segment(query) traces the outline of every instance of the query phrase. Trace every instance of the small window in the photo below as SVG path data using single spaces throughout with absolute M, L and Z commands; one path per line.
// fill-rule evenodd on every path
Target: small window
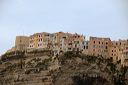
M 88 46 L 86 46 L 86 49 L 88 49 Z
M 22 41 L 23 40 L 20 40 L 20 44 Z
M 116 60 L 118 60 L 118 57 L 116 57 Z
M 93 48 L 95 48 L 95 45 L 93 45 Z
M 100 45 L 100 40 L 99 43 Z
M 92 50 L 95 51 L 95 49 Z
M 94 43 L 95 45 L 95 40 Z
M 118 45 L 118 43 L 115 44 Z
M 76 43 L 75 46 L 76 47 L 77 47 Z
M 85 45 L 84 48 L 85 50 Z
M 107 49 L 108 49 L 107 45 L 106 48 Z

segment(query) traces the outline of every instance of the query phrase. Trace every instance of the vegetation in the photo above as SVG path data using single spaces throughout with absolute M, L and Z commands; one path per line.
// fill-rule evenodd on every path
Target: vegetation
M 67 52 L 60 56 L 61 55 L 56 56 L 53 60 L 53 57 L 48 57 L 45 59 L 41 58 L 42 56 L 41 54 L 41 57 L 31 57 L 31 55 L 35 54 L 40 55 L 41 52 L 43 54 L 48 53 L 50 56 L 52 52 L 47 50 L 42 51 L 34 50 L 36 51 L 26 52 L 28 55 L 29 53 L 29 57 L 25 57 L 25 51 L 24 53 L 23 51 L 21 52 L 19 51 L 7 53 L 2 56 L 0 62 L 1 65 L 5 65 L 5 69 L 4 67 L 0 72 L 0 75 L 2 74 L 4 76 L 5 76 L 12 73 L 13 74 L 15 74 L 19 72 L 19 69 L 22 73 L 26 74 L 37 73 L 43 73 L 40 71 L 48 71 L 49 66 L 56 62 L 53 61 L 56 60 L 59 62 L 60 68 L 56 69 L 58 70 L 50 71 L 51 74 L 49 75 L 52 76 L 54 82 L 60 81 L 63 79 L 67 79 L 67 81 L 71 79 L 73 82 L 73 85 L 86 85 L 84 84 L 91 85 L 108 85 L 106 84 L 113 85 L 125 85 L 125 75 L 127 71 L 128 68 L 126 67 L 121 66 L 120 61 L 116 62 L 118 63 L 113 63 L 112 59 L 105 59 L 101 56 L 95 56 L 85 55 L 79 52 L 75 52 L 71 51 Z M 98 76 L 91 76 L 87 74 L 93 74 Z M 16 63 L 12 62 L 12 60 L 18 61 Z M 2 77 L 0 76 L 0 80 Z M 119 65 L 120 67 L 120 68 L 118 67 Z M 105 75 L 107 76 L 102 76 Z M 68 79 L 69 77 L 70 79 Z
M 86 74 L 87 75 L 83 74 L 82 76 L 74 76 L 72 77 L 74 84 L 72 85 L 104 85 L 108 83 L 108 81 L 102 77 L 99 76 L 95 77 L 91 77 Z
M 8 61 L 16 59 L 20 59 L 26 57 L 24 56 L 25 52 L 26 51 L 15 51 L 13 52 L 5 53 L 5 54 L 1 56 L 1 61 L 5 62 Z
M 72 67 L 72 69 L 79 66 L 74 65 L 76 64 L 74 63 L 78 61 L 75 61 L 76 58 L 80 58 L 81 59 L 83 64 L 86 62 L 86 64 L 87 62 L 90 67 L 92 63 L 93 64 L 96 66 L 98 66 L 98 70 L 99 68 L 102 73 L 101 69 L 105 68 L 104 69 L 103 72 L 108 74 L 109 76 L 110 74 L 110 78 L 114 85 L 125 85 L 125 75 L 127 71 L 128 68 L 127 67 L 123 67 L 123 65 L 119 70 L 118 65 L 121 66 L 120 61 L 116 62 L 118 63 L 113 63 L 113 61 L 110 57 L 110 59 L 105 59 L 101 56 L 91 56 L 78 53 L 80 54 L 78 54 L 74 52 L 66 52 L 66 53 L 58 58 L 60 63 L 64 66 L 67 66 L 65 67 L 69 66 L 70 71 Z M 83 73 L 84 77 L 77 76 L 73 76 L 73 81 L 76 83 L 73 85 L 86 85 L 84 84 L 91 85 L 104 85 L 104 83 L 108 82 L 107 80 L 100 76 L 95 78 L 96 77 L 89 77 L 86 75 L 85 77 L 85 73 L 84 75 Z M 70 63 L 66 62 L 69 60 L 72 62 Z M 101 83 L 96 84 L 95 82 L 99 82 Z M 99 67 L 102 66 L 102 68 Z M 92 68 L 95 69 L 97 68 Z M 81 66 L 83 66 L 82 64 Z M 100 82 L 101 80 L 102 82 Z
M 36 49 L 35 50 L 27 51 L 28 54 L 34 54 L 34 55 L 38 54 L 49 55 L 47 56 L 53 55 L 53 54 L 52 50 L 43 50 L 39 49 L 41 50 Z

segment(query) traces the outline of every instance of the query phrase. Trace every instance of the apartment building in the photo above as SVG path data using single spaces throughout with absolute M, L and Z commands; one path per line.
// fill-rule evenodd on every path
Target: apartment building
M 83 46 L 83 44 L 81 44 L 85 41 L 85 37 L 82 35 L 76 34 L 78 33 L 73 34 L 69 33 L 60 32 L 49 34 L 51 33 L 42 32 L 44 33 L 38 33 L 34 34 L 29 37 L 29 49 L 45 49 L 52 50 L 56 53 L 54 54 L 59 54 L 60 52 L 73 51 L 81 51 Z
M 16 37 L 15 46 L 14 48 L 8 51 L 8 52 L 16 50 L 36 49 L 38 49 L 52 50 L 54 53 L 54 55 L 56 55 L 65 52 L 70 51 L 74 51 L 81 52 L 88 55 L 101 56 L 103 56 L 105 58 L 112 58 L 114 62 L 121 60 L 121 64 L 124 65 L 128 65 L 128 40 L 111 41 L 111 39 L 110 38 L 94 37 L 89 37 L 91 38 L 87 41 L 85 40 L 85 36 L 76 33 L 74 34 L 61 32 L 53 33 L 41 32 L 43 33 L 36 33 L 28 37 L 26 36 L 18 36 Z
M 114 63 L 115 62 L 120 60 L 122 55 L 120 50 L 118 49 L 120 48 L 114 45 L 113 45 L 109 47 L 109 57 L 113 59 Z
M 101 56 L 106 57 L 104 58 L 108 57 L 109 53 L 109 48 L 111 44 L 111 39 L 109 38 L 104 38 L 94 37 L 90 37 L 90 39 L 87 43 L 86 41 L 86 47 L 85 51 L 86 49 L 85 53 L 89 54 L 87 55 Z
M 128 40 L 123 40 L 123 46 L 121 50 L 122 52 L 121 60 L 121 64 L 125 66 L 128 66 Z M 121 48 L 121 47 L 120 46 L 120 48 Z
M 109 55 L 111 57 L 112 57 L 114 62 L 118 61 L 123 59 L 124 53 L 124 49 L 125 51 L 127 44 L 128 46 L 128 41 L 126 40 L 120 40 L 118 41 L 112 41 L 112 45 L 110 46 Z
M 50 33 L 42 32 L 44 33 L 38 33 L 34 34 L 29 37 L 29 48 L 31 49 L 35 49 L 44 48 L 44 49 L 48 48 L 49 45 L 48 45 L 51 41 L 52 38 Z
M 76 34 L 73 35 L 67 39 L 66 44 L 66 49 L 67 47 L 66 51 L 83 51 L 83 45 L 85 44 L 83 44 L 85 40 L 85 36 Z

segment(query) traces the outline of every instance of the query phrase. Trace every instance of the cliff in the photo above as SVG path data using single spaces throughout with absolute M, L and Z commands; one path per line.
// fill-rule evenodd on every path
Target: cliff
M 113 64 L 111 59 L 104 59 L 103 57 L 99 56 L 90 56 L 86 55 L 76 52 L 67 52 L 61 55 L 57 56 L 53 56 L 53 55 L 52 51 L 46 50 L 42 51 L 34 50 L 36 51 L 23 52 L 19 52 L 21 51 L 7 53 L 3 55 L 2 56 L 0 62 L 0 85 L 86 85 L 84 84 L 91 85 L 123 85 L 127 84 L 125 79 L 125 75 L 127 68 L 121 66 L 120 63 L 121 62 L 114 63 Z

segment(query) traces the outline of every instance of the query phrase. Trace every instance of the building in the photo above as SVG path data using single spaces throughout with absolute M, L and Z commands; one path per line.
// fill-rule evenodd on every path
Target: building
M 84 44 L 83 44 L 85 40 L 85 36 L 76 34 L 73 34 L 73 35 L 69 37 L 66 41 L 66 46 L 65 47 L 67 48 L 66 51 L 83 51 L 83 48 Z
M 128 66 L 128 40 L 125 40 L 125 42 L 124 47 L 122 51 L 124 51 L 122 53 L 121 60 L 121 64 L 124 66 Z
M 46 49 L 51 50 L 55 52 L 54 54 L 57 55 L 55 54 L 60 54 L 60 52 L 73 51 L 82 51 L 83 47 L 83 44 L 81 44 L 85 41 L 85 37 L 82 35 L 76 34 L 78 33 L 73 34 L 69 33 L 60 32 L 49 34 L 51 33 L 42 32 L 44 33 L 37 33 L 33 35 L 32 34 L 29 38 L 29 49 Z
M 104 38 L 94 37 L 90 37 L 90 39 L 86 44 L 86 49 L 85 49 L 87 54 L 90 55 L 98 56 L 102 56 L 106 58 L 107 56 L 108 58 L 109 52 L 109 48 L 111 44 L 111 42 L 110 38 Z
M 121 56 L 121 52 L 117 46 L 113 45 L 109 47 L 109 56 L 114 62 L 119 61 Z
M 15 50 L 19 50 L 22 51 L 27 49 L 29 45 L 29 37 L 25 36 L 16 36 L 15 46 Z M 14 49 L 14 48 L 13 47 L 13 49 Z
M 124 54 L 124 50 L 125 52 L 126 47 L 128 44 L 127 40 L 120 40 L 118 41 L 112 41 L 112 44 L 110 48 L 109 55 L 112 59 L 113 58 L 114 63 L 115 62 L 121 60 L 122 61 Z
M 50 39 L 52 42 L 51 38 L 50 33 L 42 32 L 44 33 L 38 33 L 34 34 L 29 37 L 29 48 L 32 49 L 41 49 L 39 48 L 44 49 L 48 48 L 48 44 L 50 43 Z
M 87 41 L 85 40 L 85 36 L 75 33 L 74 34 L 61 32 L 51 33 L 43 32 L 41 33 L 36 33 L 32 35 L 28 36 L 30 37 L 24 36 L 17 36 L 16 38 L 15 45 L 16 46 L 11 49 L 7 51 L 9 52 L 17 50 L 23 50 L 32 49 L 30 50 L 36 49 L 47 50 L 51 50 L 55 53 L 53 54 L 56 55 L 69 51 L 72 51 L 81 52 L 87 55 L 99 56 L 103 56 L 105 58 L 109 58 L 113 59 L 113 62 L 121 61 L 122 66 L 123 65 L 127 65 L 128 67 L 128 40 L 123 40 L 113 41 L 112 42 L 110 38 L 94 37 L 89 37 L 91 38 Z

